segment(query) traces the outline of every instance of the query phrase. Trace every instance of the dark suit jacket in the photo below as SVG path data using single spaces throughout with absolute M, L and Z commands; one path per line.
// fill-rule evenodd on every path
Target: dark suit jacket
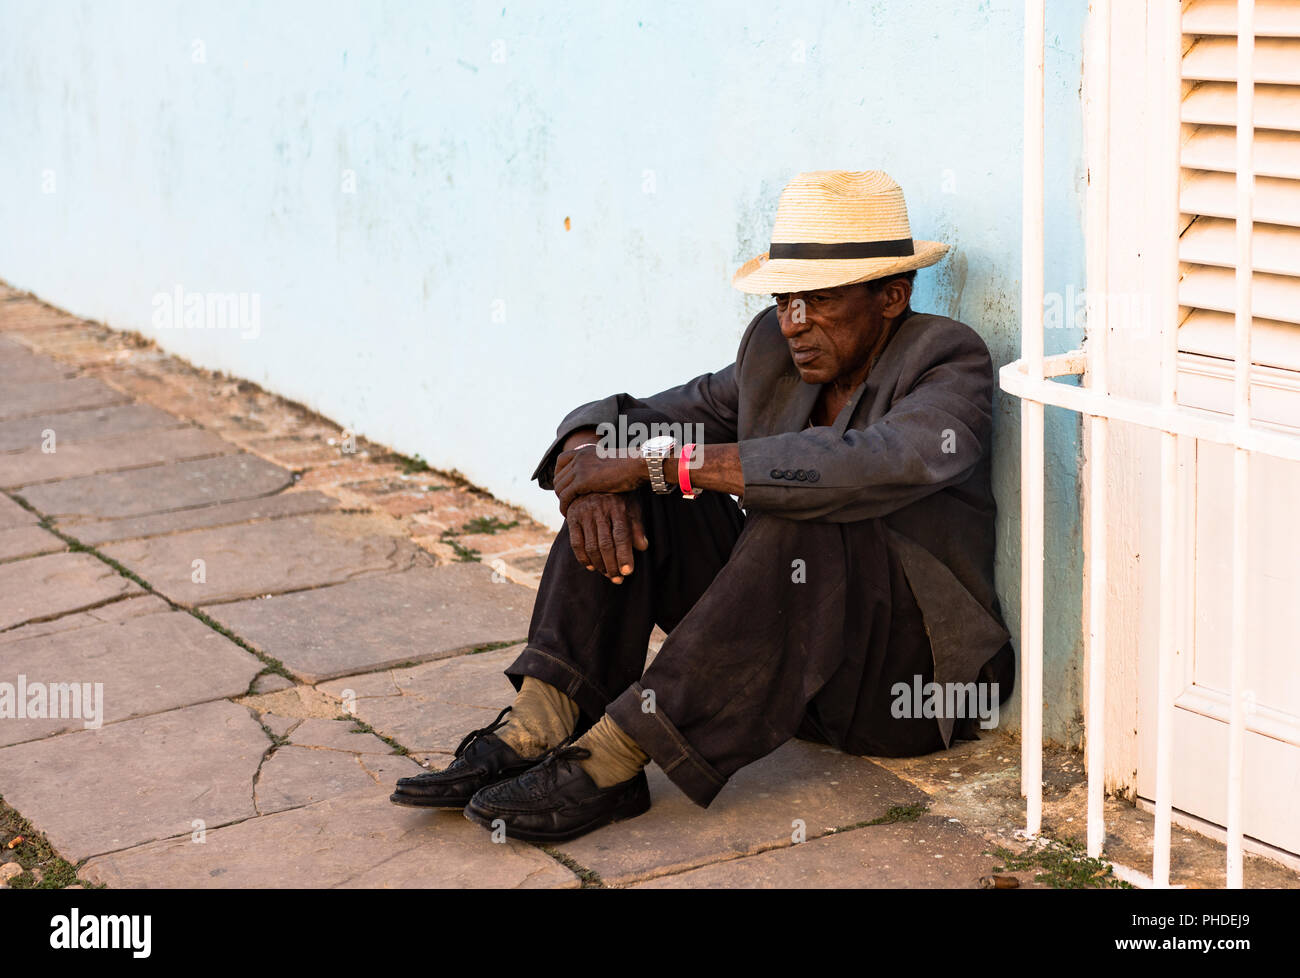
M 646 405 L 676 422 L 699 424 L 710 443 L 738 443 L 744 479 L 743 508 L 788 519 L 844 522 L 882 518 L 924 618 L 934 657 L 936 682 L 970 683 L 1009 640 L 994 591 L 995 505 L 990 482 L 993 368 L 986 344 L 971 327 L 944 317 L 913 313 L 900 324 L 873 368 L 830 427 L 806 427 L 821 387 L 801 381 L 772 306 L 755 317 L 742 338 L 735 363 L 648 398 L 618 394 L 578 407 L 565 418 L 533 476 L 543 488 L 553 488 L 554 463 L 563 441 L 576 429 L 617 421 L 619 415 Z M 951 736 L 953 720 L 940 720 L 946 744 Z

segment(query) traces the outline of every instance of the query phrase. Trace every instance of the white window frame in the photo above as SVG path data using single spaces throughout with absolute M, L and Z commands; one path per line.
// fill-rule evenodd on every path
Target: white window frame
M 1137 760 L 1137 649 L 1144 638 L 1158 647 L 1154 846 L 1151 876 L 1138 881 L 1168 887 L 1172 828 L 1172 735 L 1181 603 L 1186 601 L 1186 476 L 1179 470 L 1185 439 L 1194 438 L 1234 446 L 1233 634 L 1227 799 L 1227 883 L 1240 888 L 1243 874 L 1244 638 L 1248 464 L 1251 452 L 1300 461 L 1300 435 L 1288 425 L 1258 426 L 1251 420 L 1251 234 L 1236 234 L 1236 306 L 1231 413 L 1214 413 L 1179 403 L 1178 326 L 1178 249 L 1182 27 L 1180 0 L 1149 0 L 1141 4 L 1094 0 L 1088 46 L 1087 100 L 1089 181 L 1087 238 L 1089 287 L 1087 348 L 1045 358 L 1043 346 L 1043 126 L 1044 0 L 1026 0 L 1022 311 L 1022 358 L 1000 370 L 1001 387 L 1021 399 L 1022 580 L 1021 597 L 1022 794 L 1027 798 L 1025 835 L 1036 837 L 1041 829 L 1042 797 L 1044 470 L 1043 409 L 1046 403 L 1078 412 L 1088 418 L 1086 531 L 1088 854 L 1100 856 L 1104 839 L 1103 801 L 1106 787 L 1133 790 Z M 1124 512 L 1114 514 L 1119 536 L 1160 557 L 1138 566 L 1124 547 L 1113 575 L 1107 561 L 1114 533 L 1107 511 L 1107 483 L 1113 475 L 1121 480 L 1154 454 L 1159 480 L 1135 491 L 1158 492 L 1159 531 L 1123 526 Z M 1160 612 L 1131 621 L 1128 629 L 1108 629 L 1107 589 L 1127 585 L 1152 595 Z M 1153 301 L 1152 329 L 1118 332 L 1108 316 L 1108 296 L 1149 294 Z M 1237 226 L 1253 227 L 1253 138 L 1237 140 Z M 1239 0 L 1239 36 L 1253 39 L 1237 46 L 1237 77 L 1253 78 L 1254 0 Z M 1145 192 L 1111 192 L 1110 174 L 1135 165 L 1148 168 Z M 1112 62 L 1145 66 L 1143 79 L 1128 79 L 1123 98 L 1112 99 Z M 1237 96 L 1237 119 L 1253 120 L 1253 86 L 1242 86 Z M 1146 135 L 1137 145 L 1115 144 L 1110 135 L 1125 128 Z M 1051 378 L 1082 373 L 1083 386 L 1060 385 Z M 1112 339 L 1122 356 L 1110 357 Z

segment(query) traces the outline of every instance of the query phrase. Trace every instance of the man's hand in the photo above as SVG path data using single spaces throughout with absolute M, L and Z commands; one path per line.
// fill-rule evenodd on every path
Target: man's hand
M 563 452 L 558 456 L 555 468 L 554 489 L 559 499 L 561 513 L 567 517 L 569 508 L 578 496 L 595 493 L 626 493 L 638 487 L 648 476 L 645 461 L 637 456 L 628 457 L 602 458 L 597 447 L 576 447 Z
M 640 506 L 635 496 L 629 493 L 588 493 L 574 499 L 567 508 L 566 519 L 572 549 L 577 560 L 589 570 L 598 570 L 617 585 L 634 570 L 633 550 L 645 551 L 649 545 L 642 522 Z

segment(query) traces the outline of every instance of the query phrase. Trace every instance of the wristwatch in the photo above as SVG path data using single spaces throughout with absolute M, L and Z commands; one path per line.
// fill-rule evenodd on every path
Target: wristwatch
M 657 493 L 663 494 L 671 492 L 671 488 L 666 482 L 663 471 L 663 459 L 672 456 L 676 446 L 675 437 L 668 435 L 663 435 L 649 439 L 643 443 L 640 449 L 641 456 L 645 458 L 652 488 Z

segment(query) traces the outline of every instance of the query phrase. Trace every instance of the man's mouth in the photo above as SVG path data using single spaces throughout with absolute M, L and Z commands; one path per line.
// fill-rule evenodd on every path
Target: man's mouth
M 817 358 L 820 354 L 820 350 L 813 348 L 794 348 L 792 351 L 792 358 L 796 364 L 805 364 Z

